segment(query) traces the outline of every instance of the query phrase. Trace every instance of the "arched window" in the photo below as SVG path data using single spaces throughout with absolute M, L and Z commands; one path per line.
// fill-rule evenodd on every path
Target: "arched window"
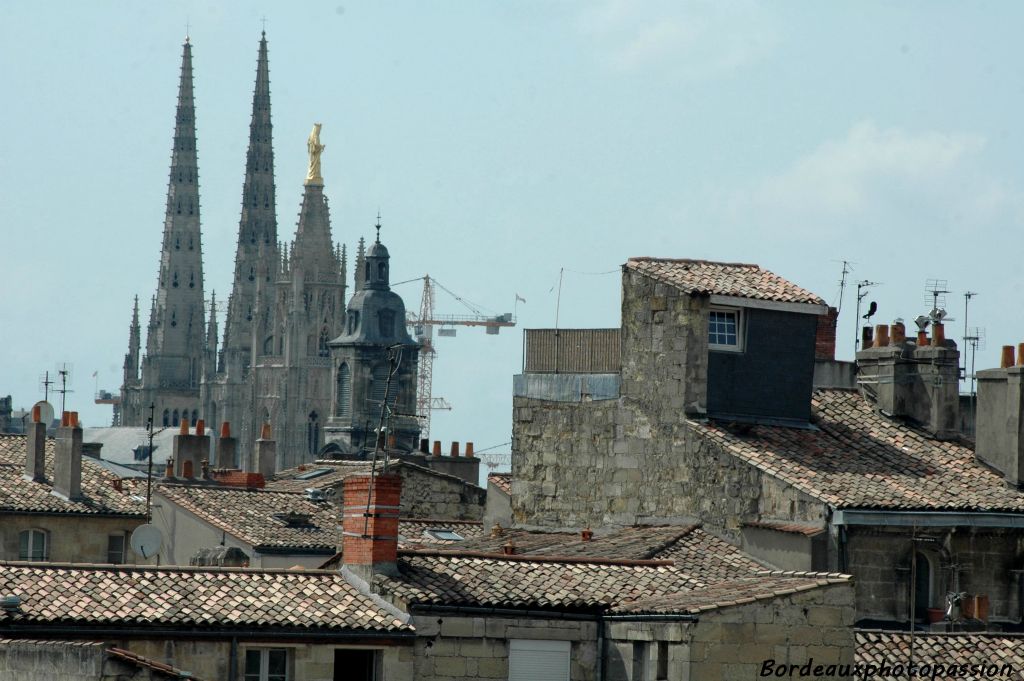
M 378 272 L 378 280 L 384 282 L 387 278 L 387 264 L 384 262 L 379 262 L 377 266 Z
M 373 368 L 371 376 L 371 383 L 369 391 L 372 413 L 377 414 L 379 409 L 385 398 L 385 390 L 387 386 L 388 368 L 387 364 L 379 364 Z M 391 394 L 389 397 L 393 398 L 394 388 L 392 385 Z
M 307 440 L 308 452 L 310 456 L 315 457 L 319 448 L 319 436 L 320 428 L 318 412 L 314 411 L 309 414 L 309 421 L 307 425 Z
M 347 363 L 342 363 L 339 368 L 337 379 L 337 391 L 336 416 L 343 418 L 349 418 L 351 415 L 351 379 L 350 370 Z
M 318 349 L 320 357 L 328 357 L 330 354 L 328 346 L 328 331 L 326 327 L 322 327 L 320 335 Z
M 171 416 L 169 410 L 165 409 L 163 412 L 162 419 L 163 426 L 168 427 L 172 425 L 171 420 Z
M 350 311 L 348 316 L 349 322 L 349 335 L 354 334 L 358 330 L 359 324 L 359 311 Z
M 178 426 L 180 423 L 181 418 L 178 410 L 174 410 L 173 415 L 173 425 Z
M 198 419 L 198 411 L 196 410 L 192 410 L 191 415 L 191 426 L 195 427 L 197 425 Z
M 49 560 L 49 542 L 48 534 L 45 530 L 37 529 L 30 529 L 19 532 L 19 560 L 26 561 L 45 561 Z

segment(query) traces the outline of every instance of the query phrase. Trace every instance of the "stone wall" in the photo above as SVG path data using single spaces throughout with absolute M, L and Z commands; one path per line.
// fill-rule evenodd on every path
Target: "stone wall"
M 146 678 L 141 673 L 136 675 L 130 667 L 108 659 L 102 643 L 91 642 L 40 641 L 15 640 L 0 642 L 0 681 L 53 681 L 57 679 L 64 681 L 127 681 Z
M 917 529 L 918 549 L 930 559 L 934 576 L 929 607 L 945 608 L 945 594 L 954 590 L 952 566 L 959 566 L 958 591 L 967 593 L 988 595 L 990 603 L 990 619 L 1019 622 L 1021 615 L 1017 584 L 1021 578 L 1010 571 L 1024 568 L 1024 535 L 1007 531 L 963 531 L 925 530 Z M 905 621 L 910 611 L 912 542 L 910 528 L 886 530 L 850 528 L 847 541 L 848 565 L 847 571 L 856 578 L 857 618 Z M 920 541 L 926 537 L 933 541 Z
M 402 476 L 403 480 L 401 503 L 403 517 L 457 520 L 482 520 L 486 503 L 486 490 L 456 477 L 444 474 L 432 474 L 422 470 L 418 470 L 410 465 L 401 465 L 394 468 L 395 472 Z
M 418 681 L 453 681 L 457 679 L 507 679 L 509 672 L 509 639 L 531 639 L 571 641 L 571 657 L 570 679 L 574 681 L 590 681 L 597 678 L 597 625 L 595 621 L 504 617 L 467 617 L 421 613 L 415 615 L 412 622 L 418 633 L 414 649 L 414 678 Z
M 35 529 L 47 532 L 49 544 L 49 561 L 54 562 L 91 563 L 108 563 L 108 535 L 120 534 L 125 536 L 125 563 L 135 563 L 136 557 L 128 543 L 132 530 L 145 522 L 141 519 L 100 517 L 80 515 L 27 515 L 4 514 L 0 527 L 0 560 L 19 560 L 20 544 L 19 533 L 24 530 Z
M 512 476 L 513 520 L 523 526 L 567 527 L 629 525 L 646 522 L 697 519 L 737 540 L 741 522 L 765 518 L 812 522 L 823 522 L 825 505 L 761 472 L 692 430 L 678 412 L 665 404 L 652 415 L 627 398 L 594 402 L 551 402 L 516 396 L 514 400 Z
M 607 624 L 608 654 L 606 662 L 608 681 L 634 681 L 644 668 L 649 679 L 664 678 L 668 681 L 720 681 L 726 679 L 755 679 L 775 675 L 762 673 L 767 662 L 776 668 L 780 665 L 805 665 L 853 664 L 855 650 L 853 592 L 850 583 L 834 585 L 744 605 L 703 612 L 696 622 L 620 621 Z M 662 655 L 666 677 L 656 676 Z M 799 677 L 797 672 L 785 678 Z

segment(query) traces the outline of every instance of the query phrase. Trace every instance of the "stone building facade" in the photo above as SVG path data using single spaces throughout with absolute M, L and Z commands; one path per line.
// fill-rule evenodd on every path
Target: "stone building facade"
M 978 449 L 958 436 L 957 349 L 938 328 L 930 337 L 906 338 L 901 326 L 858 354 L 858 390 L 813 389 L 814 364 L 829 361 L 821 332 L 829 316 L 822 304 L 816 316 L 789 306 L 796 291 L 758 274 L 759 285 L 748 266 L 672 261 L 631 260 L 623 269 L 621 370 L 612 374 L 530 372 L 515 378 L 512 498 L 515 523 L 545 527 L 594 527 L 697 520 L 759 558 L 790 569 L 849 572 L 856 577 L 857 621 L 867 624 L 904 626 L 909 620 L 926 621 L 929 609 L 945 611 L 947 593 L 969 593 L 972 611 L 961 618 L 1008 630 L 1024 626 L 1020 594 L 1024 553 L 1024 493 L 1019 491 L 1018 442 L 1012 431 L 988 426 L 1015 422 L 1021 403 L 1001 397 L 1015 378 L 1015 368 L 997 370 L 980 386 L 979 413 Z M 753 297 L 775 309 L 744 310 L 737 326 L 741 349 L 713 347 L 722 337 L 719 309 L 729 309 L 728 297 Z M 765 349 L 788 357 L 765 356 Z

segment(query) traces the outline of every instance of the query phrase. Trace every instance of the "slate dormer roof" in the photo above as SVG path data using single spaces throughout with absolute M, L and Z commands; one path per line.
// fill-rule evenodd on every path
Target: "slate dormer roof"
M 782 303 L 798 303 L 822 306 L 824 312 L 825 302 L 821 297 L 755 264 L 725 263 L 702 260 L 635 257 L 627 260 L 626 268 L 643 274 L 690 294 L 716 295 Z

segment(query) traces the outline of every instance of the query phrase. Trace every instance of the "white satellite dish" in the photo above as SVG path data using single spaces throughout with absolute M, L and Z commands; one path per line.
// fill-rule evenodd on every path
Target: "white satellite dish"
M 40 409 L 40 422 L 43 423 L 48 429 L 52 424 L 55 417 L 55 411 L 52 405 L 44 400 L 38 402 L 33 405 L 33 412 L 37 405 Z
M 162 545 L 162 534 L 158 527 L 151 524 L 143 524 L 135 529 L 132 534 L 130 540 L 130 544 L 135 553 L 145 559 L 148 559 L 157 554 Z

